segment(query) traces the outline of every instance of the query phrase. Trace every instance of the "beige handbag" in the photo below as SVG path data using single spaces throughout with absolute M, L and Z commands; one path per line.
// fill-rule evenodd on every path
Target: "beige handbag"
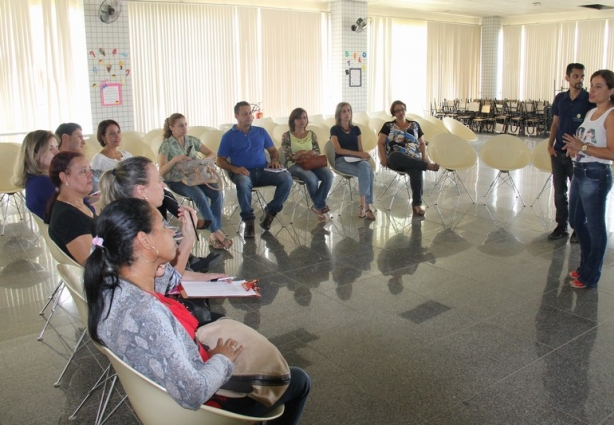
M 290 370 L 288 364 L 279 351 L 268 339 L 255 330 L 241 323 L 226 317 L 222 317 L 216 321 L 200 327 L 196 333 L 197 339 L 203 344 L 212 348 L 217 345 L 218 338 L 226 339 L 232 338 L 245 347 L 235 361 L 235 369 L 229 381 L 218 390 L 218 395 L 234 398 L 249 397 L 267 406 L 275 404 L 288 388 L 290 381 Z
M 181 182 L 188 186 L 195 186 L 205 184 L 210 188 L 216 190 L 223 190 L 223 181 L 214 162 L 209 159 L 196 159 L 178 163 L 177 166 L 182 175 Z

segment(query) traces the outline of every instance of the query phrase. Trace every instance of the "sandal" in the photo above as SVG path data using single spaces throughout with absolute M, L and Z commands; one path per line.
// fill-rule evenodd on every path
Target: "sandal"
M 364 218 L 367 220 L 375 220 L 376 218 L 372 211 L 368 207 L 364 210 L 365 216 Z
M 326 214 L 326 213 L 330 212 L 331 208 L 327 205 L 325 205 L 325 207 L 321 210 L 322 214 Z
M 358 218 L 365 218 L 366 216 L 366 211 L 365 207 L 361 205 L 362 206 L 359 206 L 358 214 Z
M 316 207 L 311 207 L 311 210 L 315 213 L 317 218 L 319 222 L 325 222 L 326 220 L 326 218 L 322 211 L 315 208 Z
M 417 216 L 423 217 L 425 214 L 425 210 L 421 208 L 423 207 L 418 206 L 414 206 L 413 208 L 412 206 L 413 212 L 413 214 Z
M 215 238 L 210 237 L 208 241 L 210 246 L 215 249 L 224 250 L 226 250 L 230 248 L 233 244 L 233 240 L 228 238 L 226 238 L 222 241 L 219 240 Z

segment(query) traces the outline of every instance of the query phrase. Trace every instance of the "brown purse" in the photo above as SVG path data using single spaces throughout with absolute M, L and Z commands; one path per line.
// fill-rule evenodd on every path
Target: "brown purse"
M 305 170 L 310 170 L 322 168 L 327 166 L 327 157 L 324 155 L 313 155 L 311 156 L 303 156 L 296 160 L 296 162 L 299 166 Z

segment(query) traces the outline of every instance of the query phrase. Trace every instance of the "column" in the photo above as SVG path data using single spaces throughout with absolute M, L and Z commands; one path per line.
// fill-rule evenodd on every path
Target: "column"
M 498 62 L 499 48 L 499 36 L 501 29 L 501 17 L 496 16 L 492 17 L 487 17 L 482 19 L 482 41 L 481 54 L 482 58 L 481 89 L 481 97 L 493 99 L 498 96 L 497 89 Z
M 354 112 L 367 111 L 367 64 L 369 59 L 367 49 L 368 45 L 367 28 L 360 32 L 352 31 L 352 27 L 359 18 L 367 19 L 367 0 L 338 0 L 331 3 L 332 55 L 332 65 L 333 91 L 331 99 L 335 104 L 342 101 L 349 102 Z

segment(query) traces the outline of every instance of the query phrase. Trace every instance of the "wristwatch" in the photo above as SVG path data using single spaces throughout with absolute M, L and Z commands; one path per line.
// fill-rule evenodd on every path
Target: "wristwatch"
M 581 149 L 581 151 L 586 152 L 589 146 L 589 145 L 590 144 L 587 143 L 583 144 L 583 145 Z

